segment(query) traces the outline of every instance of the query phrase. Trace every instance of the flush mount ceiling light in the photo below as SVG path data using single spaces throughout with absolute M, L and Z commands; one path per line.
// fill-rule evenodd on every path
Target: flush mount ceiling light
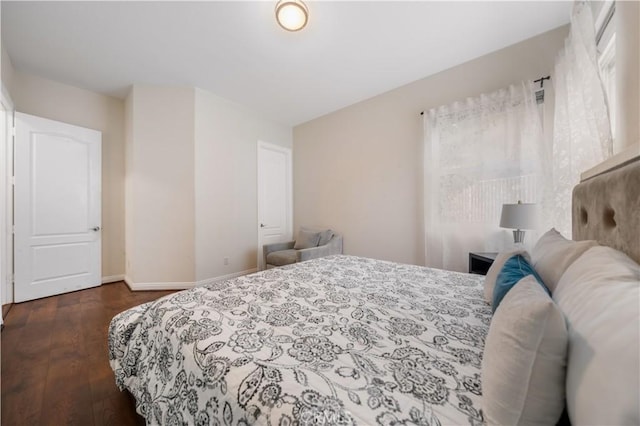
M 305 27 L 308 21 L 308 10 L 306 5 L 300 0 L 280 0 L 277 4 L 275 9 L 276 19 L 279 25 L 287 31 L 298 31 Z

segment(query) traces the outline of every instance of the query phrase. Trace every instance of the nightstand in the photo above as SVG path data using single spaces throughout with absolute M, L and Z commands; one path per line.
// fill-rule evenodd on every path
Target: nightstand
M 498 253 L 494 252 L 470 252 L 469 255 L 469 273 L 473 273 L 482 275 L 486 275 L 488 270 L 494 261 Z

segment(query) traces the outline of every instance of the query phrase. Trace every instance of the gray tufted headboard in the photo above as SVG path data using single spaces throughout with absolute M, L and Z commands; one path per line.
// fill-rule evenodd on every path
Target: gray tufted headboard
M 573 240 L 597 240 L 600 244 L 612 247 L 623 252 L 640 264 L 640 158 L 579 183 L 573 190 L 572 217 Z

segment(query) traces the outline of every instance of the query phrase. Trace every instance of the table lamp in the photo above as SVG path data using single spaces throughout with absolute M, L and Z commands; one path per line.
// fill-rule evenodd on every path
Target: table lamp
M 500 222 L 500 227 L 503 228 L 513 229 L 514 243 L 519 244 L 523 243 L 526 229 L 535 229 L 536 225 L 536 205 L 533 203 L 523 203 L 519 200 L 517 204 L 503 204 Z

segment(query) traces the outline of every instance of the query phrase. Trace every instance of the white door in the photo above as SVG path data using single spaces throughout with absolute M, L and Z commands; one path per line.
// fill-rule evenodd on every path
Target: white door
M 24 114 L 16 113 L 14 214 L 15 234 L 15 301 L 20 302 L 101 285 L 101 132 Z
M 262 245 L 292 240 L 292 180 L 291 149 L 259 141 L 257 152 L 258 204 L 258 266 L 260 270 L 264 269 Z

